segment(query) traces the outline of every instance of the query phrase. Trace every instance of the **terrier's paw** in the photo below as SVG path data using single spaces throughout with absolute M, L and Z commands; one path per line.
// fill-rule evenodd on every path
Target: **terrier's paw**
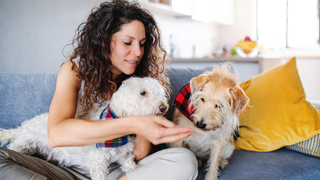
M 218 174 L 216 173 L 207 173 L 204 180 L 218 180 Z
M 223 169 L 227 167 L 228 165 L 228 160 L 226 159 L 222 160 L 221 159 L 219 166 L 222 170 Z

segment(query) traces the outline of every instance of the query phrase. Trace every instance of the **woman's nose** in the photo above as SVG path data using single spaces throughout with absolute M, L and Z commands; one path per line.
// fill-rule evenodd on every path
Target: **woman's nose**
M 140 44 L 136 45 L 133 45 L 132 53 L 137 56 L 139 56 L 143 53 L 142 50 L 143 49 L 141 45 L 140 47 Z

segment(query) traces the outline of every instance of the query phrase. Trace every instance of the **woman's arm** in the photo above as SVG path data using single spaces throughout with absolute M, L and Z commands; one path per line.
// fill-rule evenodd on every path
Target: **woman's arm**
M 135 161 L 138 161 L 144 158 L 149 155 L 149 154 L 151 150 L 151 145 L 150 141 L 149 141 L 145 138 L 139 135 L 136 136 L 136 141 L 137 141 L 133 151 L 133 153 L 135 156 Z
M 56 90 L 49 109 L 48 128 L 48 135 L 49 145 L 53 147 L 62 146 L 80 146 L 89 145 L 120 137 L 129 134 L 136 134 L 143 137 L 154 144 L 158 144 L 168 142 L 173 142 L 189 136 L 192 132 L 191 128 L 187 128 L 177 127 L 176 125 L 162 117 L 150 115 L 151 116 L 132 116 L 104 121 L 92 121 L 74 118 L 76 113 L 77 105 L 78 93 L 81 86 L 81 80 L 77 74 L 77 66 L 75 66 L 75 70 L 71 70 L 72 62 L 68 61 L 63 64 L 57 78 Z

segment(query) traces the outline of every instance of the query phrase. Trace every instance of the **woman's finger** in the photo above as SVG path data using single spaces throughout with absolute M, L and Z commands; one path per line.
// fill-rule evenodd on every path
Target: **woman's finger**
M 160 129 L 162 137 L 171 136 L 173 136 L 186 133 L 193 133 L 193 132 L 192 128 L 188 127 L 182 127 L 176 126 L 178 127 L 170 128 L 164 128 L 166 127 Z
M 177 125 L 163 117 L 158 117 L 156 120 L 156 122 L 164 127 L 168 128 L 172 128 L 177 127 Z
M 189 136 L 194 133 L 193 132 L 192 129 L 188 127 L 177 127 L 173 128 L 163 128 L 159 129 L 157 137 L 152 143 L 156 144 L 161 143 L 168 143 L 175 142 L 179 140 L 183 139 Z
M 170 136 L 166 136 L 160 139 L 159 140 L 159 144 L 164 143 L 171 143 L 176 142 L 180 140 L 184 139 L 193 134 L 191 133 L 193 132 L 184 132 L 186 133 L 182 133 L 177 135 Z

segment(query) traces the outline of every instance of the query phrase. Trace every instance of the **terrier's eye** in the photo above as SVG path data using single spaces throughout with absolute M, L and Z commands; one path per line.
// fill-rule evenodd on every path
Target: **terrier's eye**
M 204 98 L 201 98 L 201 101 L 204 102 L 205 102 Z
M 143 90 L 140 94 L 143 96 L 147 95 L 146 94 L 145 90 L 144 92 Z

